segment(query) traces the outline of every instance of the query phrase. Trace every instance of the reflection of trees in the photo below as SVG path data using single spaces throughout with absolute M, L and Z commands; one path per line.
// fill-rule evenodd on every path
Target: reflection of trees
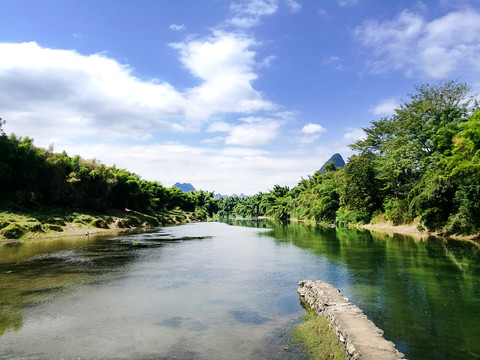
M 344 283 L 335 284 L 337 278 L 331 275 L 331 271 L 321 275 L 327 277 L 320 280 L 331 281 L 348 294 L 353 302 L 363 309 L 369 318 L 385 331 L 386 337 L 396 343 L 400 350 L 406 352 L 410 359 L 451 359 L 474 359 L 480 352 L 480 346 L 477 340 L 478 326 L 476 320 L 480 314 L 480 304 L 477 299 L 480 292 L 480 252 L 478 244 L 448 239 L 430 238 L 420 241 L 410 237 L 397 234 L 388 236 L 357 229 L 324 229 L 293 224 L 289 226 L 276 226 L 270 235 L 280 242 L 289 242 L 328 259 L 337 272 L 347 268 L 348 276 L 348 286 L 344 287 Z

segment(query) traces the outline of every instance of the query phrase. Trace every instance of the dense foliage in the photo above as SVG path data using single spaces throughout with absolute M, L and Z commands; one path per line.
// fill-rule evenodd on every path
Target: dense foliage
M 85 160 L 77 156 L 71 157 L 64 153 L 55 153 L 50 149 L 44 149 L 33 146 L 33 139 L 14 136 L 7 137 L 2 130 L 0 121 L 0 204 L 15 204 L 23 206 L 38 204 L 50 206 L 72 207 L 102 211 L 113 209 L 123 209 L 127 208 L 144 212 L 166 212 L 176 209 L 194 213 L 197 219 L 206 219 L 217 211 L 213 193 L 199 190 L 187 193 L 173 187 L 167 188 L 156 182 L 143 180 L 137 175 L 126 170 L 106 166 L 95 160 Z
M 437 84 L 416 87 L 416 93 L 412 95 L 396 109 L 394 115 L 372 122 L 370 127 L 364 129 L 366 136 L 350 146 L 357 153 L 350 158 L 344 168 L 338 169 L 332 164 L 325 168 L 326 174 L 318 172 L 301 181 L 292 189 L 276 185 L 271 192 L 258 194 L 247 199 L 235 198 L 223 199 L 218 203 L 220 216 L 252 217 L 267 216 L 282 220 L 293 218 L 343 225 L 350 223 L 368 223 L 382 214 L 395 225 L 412 222 L 415 218 L 420 221 L 419 229 L 426 228 L 430 230 L 471 234 L 477 232 L 480 227 L 480 113 L 478 102 L 467 84 L 451 81 Z

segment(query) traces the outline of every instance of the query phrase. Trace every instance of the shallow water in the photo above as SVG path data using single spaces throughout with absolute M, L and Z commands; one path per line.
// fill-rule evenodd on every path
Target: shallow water
M 298 281 L 305 279 L 319 279 L 332 283 L 361 308 L 410 359 L 478 359 L 480 351 L 477 339 L 480 333 L 476 320 L 480 314 L 480 290 L 479 247 L 471 243 L 435 239 L 419 242 L 407 237 L 379 238 L 366 231 L 321 229 L 312 227 L 245 222 L 238 226 L 216 223 L 191 224 L 114 237 L 96 237 L 40 241 L 0 247 L 0 358 L 13 359 L 170 359 L 303 359 L 303 350 L 290 344 L 289 333 L 303 312 L 296 293 Z

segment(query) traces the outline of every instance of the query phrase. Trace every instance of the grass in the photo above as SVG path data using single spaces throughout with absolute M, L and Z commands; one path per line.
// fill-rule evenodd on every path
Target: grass
M 340 342 L 337 336 L 329 326 L 327 319 L 322 316 L 318 316 L 315 311 L 309 310 L 305 315 L 304 322 L 295 326 L 293 337 L 294 341 L 303 343 L 306 348 L 309 352 L 309 358 L 319 360 L 345 360 L 345 349 L 344 344 Z
M 113 226 L 120 228 L 127 228 L 138 227 L 148 224 L 148 226 L 163 226 L 175 223 L 173 217 L 175 216 L 177 222 L 197 221 L 195 217 L 188 218 L 188 214 L 182 210 L 178 210 L 167 213 L 146 214 L 131 210 L 111 210 L 103 212 L 91 211 L 83 209 L 75 209 L 55 207 L 51 207 L 39 205 L 29 206 L 22 206 L 11 203 L 0 203 L 0 240 L 29 238 L 38 234 L 51 234 L 62 232 L 67 230 L 68 224 L 74 224 L 79 227 L 107 229 Z

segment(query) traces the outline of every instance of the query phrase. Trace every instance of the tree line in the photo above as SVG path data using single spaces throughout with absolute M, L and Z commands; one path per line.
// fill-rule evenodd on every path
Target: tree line
M 54 206 L 102 211 L 127 208 L 148 213 L 168 212 L 176 209 L 195 213 L 195 218 L 205 220 L 217 211 L 215 199 L 212 192 L 197 190 L 188 194 L 174 187 L 167 188 L 155 181 L 148 181 L 133 173 L 115 166 L 108 167 L 94 159 L 83 159 L 79 156 L 69 156 L 66 152 L 54 153 L 52 147 L 45 149 L 34 146 L 31 138 L 27 137 L 7 136 L 1 128 L 5 121 L 0 119 L 0 205 L 6 207 L 14 205 L 26 207 L 39 204 L 47 206 Z
M 415 87 L 416 92 L 412 94 L 395 109 L 394 114 L 372 122 L 370 126 L 363 129 L 366 137 L 349 145 L 356 154 L 349 158 L 344 168 L 337 169 L 332 163 L 326 167 L 326 174 L 318 172 L 302 180 L 291 189 L 277 185 L 269 192 L 257 194 L 246 199 L 236 198 L 220 199 L 218 203 L 218 216 L 253 217 L 266 216 L 281 220 L 296 219 L 343 226 L 352 223 L 369 223 L 383 218 L 397 225 L 419 220 L 418 228 L 448 233 L 473 234 L 480 229 L 480 116 L 479 103 L 470 86 L 464 82 L 448 81 L 432 85 L 428 84 Z
M 275 185 L 272 190 L 245 198 L 232 197 L 215 200 L 212 192 L 198 191 L 187 193 L 174 187 L 166 188 L 158 182 L 144 180 L 139 176 L 124 169 L 106 166 L 95 160 L 88 160 L 62 153 L 54 153 L 53 148 L 45 149 L 34 146 L 31 138 L 5 134 L 3 130 L 4 120 L 0 119 L 0 204 L 16 204 L 24 206 L 39 204 L 50 206 L 76 207 L 101 211 L 126 208 L 146 212 L 166 212 L 178 209 L 196 214 L 196 218 L 204 220 L 214 215 L 219 218 L 232 217 L 248 218 L 265 216 L 284 221 L 295 219 L 342 226 L 352 223 L 367 223 L 385 219 L 397 225 L 419 220 L 418 228 L 449 233 L 474 234 L 480 229 L 480 117 L 479 103 L 469 84 L 453 81 L 422 85 L 395 109 L 394 114 L 372 122 L 364 131 L 366 136 L 350 145 L 355 154 L 348 159 L 344 168 L 338 168 L 332 163 L 325 167 L 325 175 L 318 171 L 304 179 L 291 189 L 285 186 Z

